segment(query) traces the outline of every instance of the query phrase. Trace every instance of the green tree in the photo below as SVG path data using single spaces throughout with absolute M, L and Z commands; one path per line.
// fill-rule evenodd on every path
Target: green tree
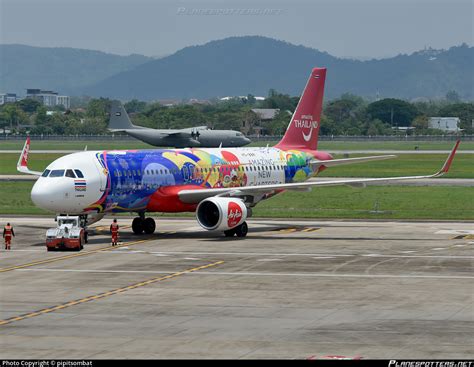
M 451 90 L 446 93 L 446 97 L 445 97 L 448 102 L 453 103 L 457 103 L 461 102 L 461 99 L 459 95 L 456 91 L 452 90 Z
M 127 112 L 130 113 L 139 113 L 144 112 L 147 106 L 146 102 L 140 101 L 136 99 L 134 99 L 130 101 L 126 103 L 125 103 L 124 107 Z
M 397 99 L 388 98 L 369 104 L 367 108 L 367 112 L 371 117 L 373 119 L 378 119 L 393 126 L 402 126 L 406 127 L 410 125 L 413 120 L 419 113 L 417 109 L 412 105 L 405 101 Z
M 269 122 L 267 126 L 267 130 L 270 135 L 276 135 L 280 136 L 284 134 L 287 128 L 291 118 L 291 113 L 290 113 L 286 110 L 280 110 L 273 120 Z
M 17 102 L 18 107 L 23 111 L 26 113 L 35 113 L 40 106 L 42 106 L 42 104 L 38 101 L 30 98 L 26 98 L 22 100 Z
M 298 101 L 288 95 L 279 93 L 275 89 L 270 89 L 268 96 L 262 103 L 262 108 L 268 108 L 295 111 L 296 107 Z
M 110 110 L 111 104 L 111 100 L 107 98 L 100 98 L 98 99 L 94 99 L 90 100 L 87 106 L 86 113 L 88 117 L 95 117 L 106 118 L 108 115 Z
M 414 119 L 412 123 L 412 127 L 414 127 L 417 134 L 426 134 L 429 128 L 429 117 L 425 115 L 419 115 Z
M 11 131 L 15 127 L 18 132 L 20 129 L 20 124 L 28 122 L 28 115 L 24 112 L 15 104 L 8 104 L 3 107 L 2 114 L 7 126 L 9 123 Z

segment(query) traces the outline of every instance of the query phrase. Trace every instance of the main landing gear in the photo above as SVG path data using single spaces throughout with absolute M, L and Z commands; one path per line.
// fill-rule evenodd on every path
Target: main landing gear
M 248 226 L 246 222 L 243 222 L 242 224 L 236 227 L 229 230 L 224 231 L 225 236 L 228 237 L 232 237 L 235 235 L 237 235 L 237 237 L 246 237 L 248 232 Z
M 145 218 L 144 214 L 140 213 L 140 216 L 133 219 L 132 224 L 132 229 L 135 234 L 142 234 L 143 232 L 146 234 L 153 234 L 156 228 L 156 224 L 154 219 L 150 217 Z

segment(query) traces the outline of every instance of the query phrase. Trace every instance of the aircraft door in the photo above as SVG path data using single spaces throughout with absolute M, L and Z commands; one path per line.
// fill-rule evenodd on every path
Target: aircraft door
M 183 177 L 185 182 L 189 180 L 189 171 L 187 166 L 185 165 L 182 170 L 183 172 Z
M 98 172 L 99 178 L 99 188 L 100 192 L 104 192 L 106 191 L 108 175 L 108 172 L 105 165 L 105 161 L 104 163 L 101 155 L 98 156 L 96 160 L 96 167 Z M 99 159 L 101 160 L 99 163 Z

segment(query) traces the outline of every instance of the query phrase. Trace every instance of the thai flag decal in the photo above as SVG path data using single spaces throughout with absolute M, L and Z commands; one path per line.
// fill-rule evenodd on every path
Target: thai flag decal
M 87 185 L 86 180 L 82 180 L 82 179 L 80 180 L 74 180 L 75 191 L 86 191 Z

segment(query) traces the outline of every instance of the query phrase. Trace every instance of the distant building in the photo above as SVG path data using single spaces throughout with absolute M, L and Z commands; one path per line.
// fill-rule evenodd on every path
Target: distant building
M 234 99 L 248 100 L 248 96 L 227 96 L 225 97 L 220 98 L 220 101 L 228 101 Z M 257 101 L 261 101 L 265 100 L 265 97 L 258 96 L 254 96 L 255 100 Z
M 34 89 L 27 89 L 27 93 L 26 98 L 37 100 L 45 106 L 50 107 L 61 105 L 68 109 L 70 108 L 70 96 L 61 96 L 56 92 L 48 90 Z
M 273 120 L 275 117 L 280 111 L 280 109 L 260 109 L 256 108 L 250 110 L 257 115 L 260 119 L 262 122 L 267 121 Z
M 250 110 L 246 115 L 245 119 L 242 123 L 241 132 L 247 135 L 264 135 L 268 133 L 268 130 L 265 123 L 272 121 L 279 113 L 281 109 L 262 109 L 256 108 Z M 291 111 L 287 111 L 289 115 L 291 115 Z
M 17 97 L 15 93 L 2 93 L 4 94 L 0 94 L 0 105 L 2 105 L 6 103 L 14 103 L 17 101 Z
M 63 96 L 57 96 L 57 100 L 56 104 L 64 106 L 65 109 L 69 109 L 70 107 L 70 98 L 71 97 L 62 95 Z
M 459 132 L 460 130 L 460 118 L 456 117 L 431 117 L 429 120 L 429 126 L 430 128 L 442 130 L 442 131 L 451 133 L 452 132 Z

